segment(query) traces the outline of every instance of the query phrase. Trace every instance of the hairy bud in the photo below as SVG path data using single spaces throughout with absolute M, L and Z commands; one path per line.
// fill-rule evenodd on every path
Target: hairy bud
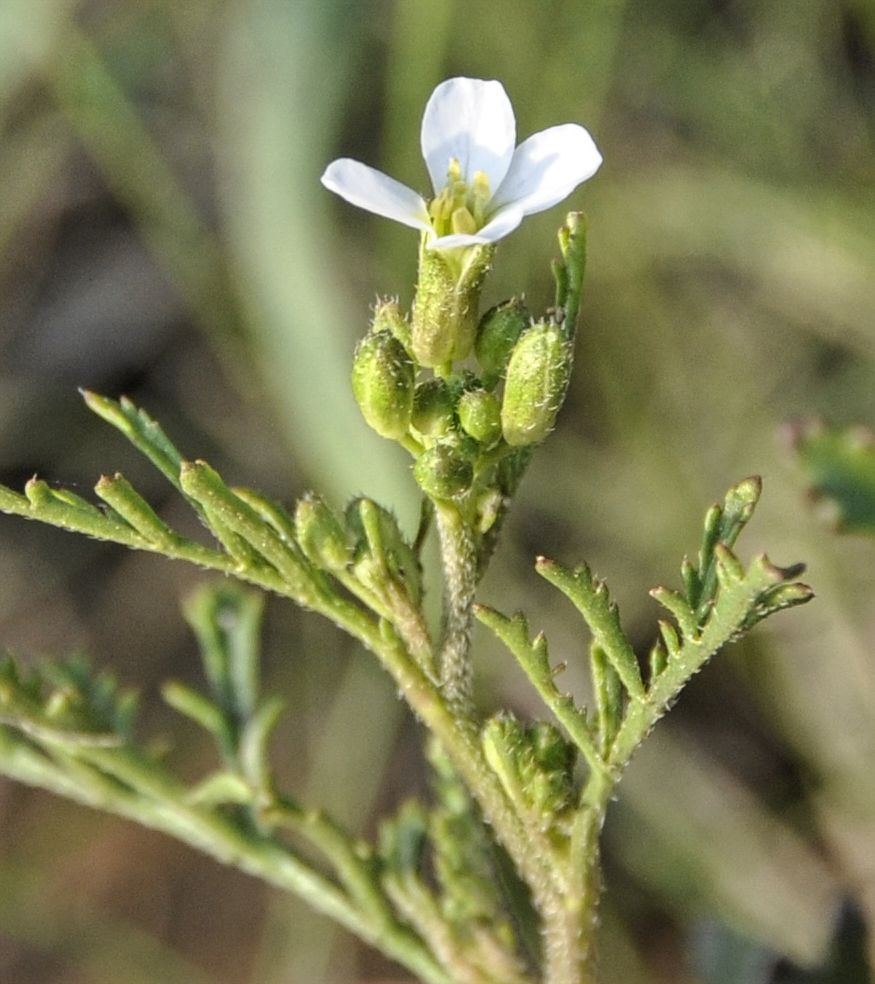
M 475 353 L 478 361 L 483 370 L 487 385 L 493 385 L 503 376 L 515 345 L 530 323 L 529 313 L 521 300 L 516 297 L 493 307 L 485 313 L 478 328 L 475 346 Z
M 460 397 L 457 406 L 457 412 L 460 424 L 464 432 L 487 447 L 494 445 L 500 438 L 502 433 L 501 412 L 501 404 L 493 394 L 483 389 L 465 391 Z
M 407 433 L 412 413 L 415 369 L 401 342 L 386 330 L 363 338 L 356 351 L 351 378 L 354 395 L 368 424 L 384 438 L 399 439 Z
M 571 349 L 560 328 L 553 323 L 539 323 L 530 328 L 517 342 L 508 365 L 501 413 L 502 431 L 507 444 L 519 447 L 535 444 L 543 440 L 552 429 L 559 410 L 564 400 L 570 375 Z
M 418 384 L 415 389 L 412 417 L 412 426 L 424 436 L 436 439 L 447 435 L 452 432 L 455 424 L 453 393 L 445 380 L 436 377 Z
M 334 571 L 344 569 L 351 561 L 352 555 L 348 536 L 340 520 L 320 496 L 310 493 L 298 501 L 295 512 L 296 538 L 303 552 L 308 559 L 319 567 Z
M 464 494 L 470 487 L 473 480 L 473 467 L 471 462 L 455 445 L 448 442 L 440 442 L 424 452 L 418 459 L 414 467 L 414 477 L 426 493 L 433 498 L 448 499 Z

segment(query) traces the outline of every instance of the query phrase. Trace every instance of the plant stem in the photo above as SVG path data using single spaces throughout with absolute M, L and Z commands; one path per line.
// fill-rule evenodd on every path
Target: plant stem
M 445 581 L 443 638 L 439 658 L 439 673 L 444 695 L 453 710 L 463 719 L 471 718 L 473 703 L 473 668 L 470 655 L 470 646 L 472 627 L 472 609 L 478 577 L 478 560 L 473 533 L 457 507 L 451 503 L 441 502 L 435 504 Z
M 131 752 L 88 748 L 86 761 L 59 753 L 64 762 L 55 762 L 26 742 L 4 735 L 0 728 L 0 767 L 5 774 L 27 784 L 44 788 L 94 808 L 105 810 L 168 834 L 219 860 L 298 896 L 410 970 L 426 984 L 454 984 L 451 978 L 437 965 L 420 940 L 405 927 L 360 911 L 340 888 L 304 863 L 282 845 L 243 829 L 229 819 L 186 803 L 186 790 Z

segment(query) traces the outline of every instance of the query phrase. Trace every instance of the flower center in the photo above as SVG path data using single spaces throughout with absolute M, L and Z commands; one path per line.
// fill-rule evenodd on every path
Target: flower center
M 474 171 L 470 185 L 464 180 L 460 164 L 456 158 L 451 158 L 449 162 L 446 186 L 431 202 L 428 207 L 429 214 L 434 232 L 437 237 L 453 234 L 471 234 L 482 228 L 486 221 L 486 210 L 491 197 L 488 176 L 482 171 Z

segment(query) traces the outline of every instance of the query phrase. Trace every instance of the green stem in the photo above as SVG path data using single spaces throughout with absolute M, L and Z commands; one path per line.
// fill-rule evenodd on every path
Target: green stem
M 545 836 L 532 837 L 520 821 L 497 777 L 486 761 L 477 736 L 470 727 L 460 721 L 440 692 L 399 644 L 384 639 L 379 645 L 370 646 L 398 685 L 401 695 L 441 744 L 453 765 L 483 812 L 485 820 L 494 830 L 498 841 L 504 846 L 522 876 L 536 897 L 545 898 L 554 895 L 556 888 L 549 860 L 550 844 Z
M 473 708 L 473 668 L 470 652 L 472 625 L 472 609 L 478 577 L 478 561 L 473 532 L 456 506 L 450 503 L 442 502 L 435 504 L 445 581 L 443 638 L 439 658 L 439 671 L 441 683 L 447 701 L 461 719 L 470 719 Z
M 368 913 L 375 923 L 391 929 L 397 922 L 385 896 L 380 888 L 369 853 L 360 852 L 350 836 L 321 811 L 303 809 L 286 798 L 278 798 L 258 813 L 259 819 L 268 824 L 281 824 L 299 833 L 318 848 L 333 864 L 339 877 L 362 911 Z
M 44 788 L 94 808 L 105 810 L 168 834 L 217 859 L 298 896 L 404 966 L 427 984 L 453 984 L 452 979 L 437 965 L 420 940 L 399 924 L 389 925 L 358 909 L 344 892 L 281 845 L 236 826 L 231 820 L 186 803 L 186 790 L 128 751 L 95 749 L 77 750 L 77 759 L 61 754 L 57 763 L 26 743 L 0 733 L 0 771 L 23 783 Z

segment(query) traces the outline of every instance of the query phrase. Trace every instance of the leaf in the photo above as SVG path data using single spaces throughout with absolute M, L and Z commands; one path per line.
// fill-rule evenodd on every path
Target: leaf
M 233 584 L 203 585 L 193 592 L 184 603 L 183 612 L 198 641 L 204 672 L 216 701 L 238 726 L 254 712 L 258 698 L 259 684 L 260 634 L 264 603 L 262 595 Z
M 617 606 L 611 599 L 604 582 L 594 578 L 586 564 L 571 571 L 554 562 L 542 557 L 536 561 L 536 570 L 547 580 L 562 591 L 572 602 L 584 618 L 592 633 L 595 644 L 603 651 L 632 697 L 638 699 L 643 698 L 645 691 L 636 655 L 621 628 Z
M 291 589 L 303 596 L 312 594 L 313 586 L 309 566 L 296 547 L 285 541 L 269 523 L 265 521 L 253 507 L 236 495 L 224 482 L 216 471 L 203 461 L 181 463 L 180 482 L 183 489 L 202 509 L 208 525 L 229 552 L 237 558 L 242 565 L 257 567 L 265 562 L 276 570 Z
M 596 738 L 583 710 L 577 706 L 571 696 L 560 692 L 556 686 L 549 660 L 547 640 L 543 634 L 539 634 L 534 640 L 530 639 L 527 621 L 521 612 L 510 618 L 493 609 L 483 605 L 475 605 L 473 610 L 476 617 L 500 639 L 515 657 L 546 705 L 553 713 L 592 769 L 601 772 L 605 768 L 603 760 L 597 748 Z
M 727 492 L 722 505 L 715 504 L 707 512 L 704 525 L 703 541 L 698 556 L 698 567 L 690 569 L 685 560 L 684 580 L 687 587 L 687 599 L 699 623 L 705 618 L 718 584 L 719 548 L 731 548 L 752 515 L 762 491 L 762 482 L 758 476 L 751 476 L 738 483 Z
M 129 743 L 138 701 L 134 692 L 120 689 L 114 677 L 107 673 L 95 673 L 85 657 L 75 656 L 63 662 L 44 665 L 40 671 L 29 676 L 23 676 L 8 656 L 0 664 L 0 723 L 50 747 L 107 748 L 119 747 Z
M 126 397 L 116 401 L 90 391 L 82 390 L 82 395 L 88 407 L 100 417 L 118 429 L 178 490 L 183 492 L 179 476 L 183 457 L 166 435 L 158 423 L 143 410 L 137 407 Z
M 174 546 L 183 539 L 164 523 L 148 503 L 119 472 L 112 477 L 102 476 L 95 487 L 95 493 L 115 511 L 134 530 L 159 549 Z
M 611 754 L 612 765 L 622 768 L 658 720 L 664 715 L 690 679 L 703 668 L 710 658 L 727 643 L 734 640 L 758 621 L 775 611 L 808 601 L 814 594 L 808 586 L 791 580 L 804 569 L 801 565 L 784 569 L 775 567 L 764 554 L 755 558 L 746 571 L 734 552 L 720 542 L 711 551 L 717 587 L 704 622 L 695 634 L 682 637 L 673 632 L 664 632 L 661 649 L 667 658 L 661 670 L 652 680 L 644 702 L 631 702 Z
M 793 447 L 807 476 L 813 498 L 827 505 L 841 531 L 866 533 L 875 536 L 875 435 L 871 430 L 861 427 L 834 429 L 818 422 L 808 422 L 796 426 L 790 433 Z

